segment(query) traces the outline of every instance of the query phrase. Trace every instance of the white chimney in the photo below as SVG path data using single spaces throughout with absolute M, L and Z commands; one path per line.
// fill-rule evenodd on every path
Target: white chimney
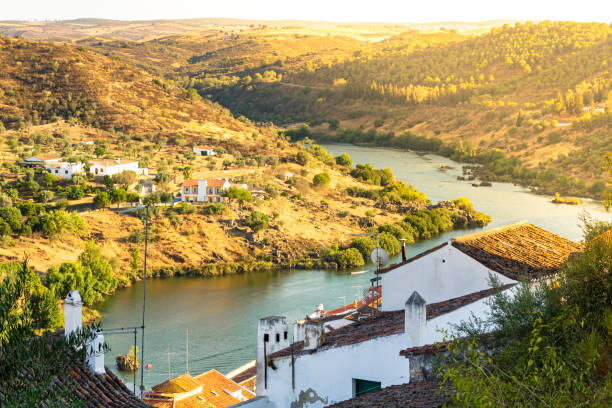
M 72 333 L 79 331 L 82 327 L 82 300 L 78 290 L 71 290 L 65 299 L 64 306 L 64 319 L 65 335 L 67 339 Z
M 256 373 L 257 377 L 256 392 L 257 396 L 264 395 L 268 385 L 268 378 L 272 370 L 270 367 L 266 367 L 269 355 L 276 352 L 289 347 L 288 326 L 286 317 L 282 316 L 270 316 L 261 318 L 258 325 L 257 350 L 257 366 Z
M 87 344 L 87 350 L 86 363 L 92 373 L 97 374 L 105 374 L 104 359 L 104 352 L 103 348 L 104 340 L 104 336 L 101 329 L 96 329 L 94 336 Z
M 323 343 L 324 339 L 324 331 L 323 324 L 319 322 L 306 322 L 304 330 L 304 350 L 315 350 L 320 347 Z
M 426 302 L 415 290 L 405 304 L 405 333 L 409 336 L 412 341 L 411 347 L 417 347 L 422 345 L 423 338 L 423 332 L 426 326 Z

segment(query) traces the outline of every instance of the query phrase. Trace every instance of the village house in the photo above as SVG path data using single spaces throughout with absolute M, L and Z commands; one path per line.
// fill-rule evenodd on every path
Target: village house
M 49 164 L 53 164 L 58 163 L 62 161 L 62 157 L 58 155 L 54 154 L 37 154 L 39 155 L 32 156 L 25 159 L 20 165 L 24 167 L 41 167 Z
M 541 279 L 555 274 L 571 253 L 580 251 L 582 246 L 528 223 L 523 222 L 458 238 L 388 268 L 382 273 L 382 311 L 377 306 L 377 302 L 367 301 L 365 305 L 348 305 L 332 314 L 319 311 L 294 325 L 293 342 L 289 338 L 289 326 L 284 316 L 263 317 L 258 324 L 256 376 L 256 398 L 237 406 L 255 408 L 279 408 L 284 407 L 319 408 L 345 401 L 365 393 L 378 390 L 371 398 L 412 392 L 418 388 L 417 382 L 432 380 L 430 356 L 455 325 L 472 317 L 485 318 L 489 310 L 489 298 L 498 290 L 490 287 L 490 276 L 496 277 L 501 286 L 500 290 L 512 295 L 520 278 Z
M 152 391 L 143 394 L 143 401 L 154 407 L 164 408 L 168 407 L 177 408 L 187 408 L 203 406 L 210 408 L 225 408 L 256 397 L 254 393 L 213 369 L 197 376 L 192 376 L 187 373 L 174 378 L 152 387 Z
M 516 283 L 522 277 L 534 279 L 555 274 L 566 261 L 570 254 L 581 250 L 582 245 L 557 235 L 527 222 L 520 222 L 509 225 L 459 237 L 435 247 L 401 263 L 382 270 L 382 310 L 386 311 L 401 310 L 404 306 L 406 293 L 417 291 L 426 301 L 434 303 L 490 288 L 490 276 L 494 276 L 502 284 Z
M 212 147 L 206 146 L 195 146 L 191 149 L 196 155 L 201 156 L 212 156 L 216 155 L 216 153 Z
M 84 174 L 85 171 L 84 164 L 79 162 L 73 163 L 60 161 L 60 162 L 45 164 L 45 168 L 49 171 L 48 172 L 56 176 L 60 179 L 72 180 L 74 174 Z
M 186 179 L 181 186 L 181 202 L 200 203 L 219 203 L 224 202 L 228 199 L 223 196 L 223 192 L 232 186 L 229 181 L 225 179 Z
M 91 163 L 89 172 L 96 176 L 103 176 L 107 175 L 110 176 L 121 173 L 125 171 L 132 171 L 139 175 L 148 175 L 148 168 L 139 168 L 138 161 L 126 160 L 117 158 L 115 159 L 91 159 L 90 162 Z

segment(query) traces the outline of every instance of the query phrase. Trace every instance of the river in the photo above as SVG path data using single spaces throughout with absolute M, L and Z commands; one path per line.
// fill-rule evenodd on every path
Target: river
M 319 270 L 299 271 L 286 270 L 212 278 L 195 278 L 183 277 L 164 279 L 152 279 L 147 282 L 147 306 L 145 348 L 145 363 L 152 363 L 152 368 L 145 371 L 145 385 L 146 389 L 186 370 L 186 330 L 189 330 L 189 371 L 195 375 L 215 367 L 223 374 L 254 358 L 257 322 L 260 317 L 268 315 L 286 315 L 290 323 L 312 311 L 321 303 L 328 309 L 343 305 L 362 295 L 373 273 L 357 274 Z M 527 220 L 568 238 L 578 240 L 582 238 L 578 215 L 585 210 L 598 219 L 612 219 L 600 205 L 588 201 L 578 206 L 551 204 L 551 197 L 534 195 L 524 188 L 505 183 L 493 183 L 492 187 L 472 187 L 471 183 L 457 181 L 456 177 L 461 174 L 461 165 L 443 157 L 405 152 L 384 148 L 368 148 L 349 145 L 324 145 L 334 156 L 346 151 L 358 163 L 370 163 L 376 168 L 391 167 L 398 179 L 413 185 L 427 194 L 432 202 L 464 196 L 472 201 L 476 209 L 492 216 L 493 221 L 488 228 L 523 220 Z M 118 291 L 96 307 L 102 314 L 102 325 L 107 328 L 139 325 L 142 317 L 142 282 Z M 127 353 L 133 340 L 132 335 L 112 335 L 105 338 L 113 350 L 106 354 L 106 364 L 130 385 L 131 374 L 118 372 L 114 361 L 117 354 Z M 408 256 L 414 255 L 466 231 L 454 231 L 408 247 Z M 441 165 L 451 166 L 446 170 L 440 170 Z

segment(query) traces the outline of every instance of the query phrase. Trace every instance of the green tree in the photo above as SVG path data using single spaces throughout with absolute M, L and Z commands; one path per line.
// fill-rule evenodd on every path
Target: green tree
M 108 193 L 104 192 L 98 192 L 94 198 L 93 201 L 95 208 L 102 208 L 107 206 L 111 203 L 111 199 Z
M 232 199 L 236 199 L 241 203 L 245 202 L 249 202 L 253 200 L 251 193 L 247 189 L 235 187 L 231 187 L 223 191 L 223 196 Z
M 336 157 L 335 159 L 337 164 L 346 167 L 352 168 L 353 164 L 353 160 L 351 158 L 347 153 L 343 153 L 342 155 Z
M 47 187 L 51 187 L 56 183 L 58 182 L 58 177 L 51 173 L 46 173 L 45 176 L 45 183 Z
M 250 215 L 246 217 L 246 223 L 254 232 L 258 232 L 268 227 L 269 223 L 269 217 L 265 214 L 258 211 L 253 211 Z
M 364 259 L 361 253 L 358 249 L 354 248 L 349 248 L 338 252 L 335 258 L 339 268 L 347 268 L 360 266 L 364 266 Z
M 301 165 L 304 166 L 308 163 L 308 155 L 307 153 L 303 151 L 299 151 L 296 155 L 296 162 Z

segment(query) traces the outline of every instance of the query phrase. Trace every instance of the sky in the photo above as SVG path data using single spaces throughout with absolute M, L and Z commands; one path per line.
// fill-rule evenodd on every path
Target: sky
M 496 19 L 527 20 L 563 20 L 612 22 L 612 0 L 592 0 L 585 2 L 562 0 L 418 0 L 238 0 L 16 0 L 1 0 L 0 20 L 62 20 L 88 17 L 127 20 L 227 17 L 264 20 L 291 19 L 344 22 L 401 22 L 482 21 Z

